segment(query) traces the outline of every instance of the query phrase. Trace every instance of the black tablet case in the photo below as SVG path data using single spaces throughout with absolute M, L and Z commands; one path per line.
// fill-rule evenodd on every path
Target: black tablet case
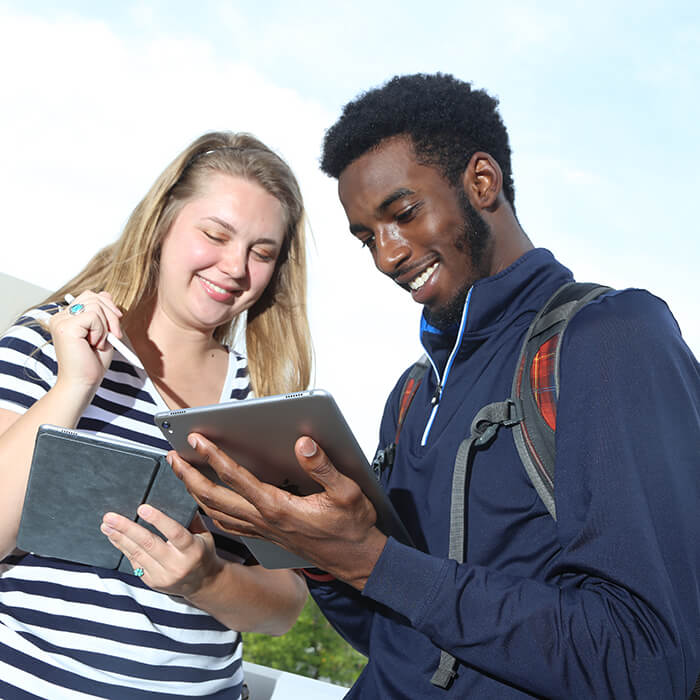
M 157 530 L 139 518 L 136 511 L 140 503 L 148 503 L 184 525 L 189 525 L 196 510 L 196 504 L 165 460 L 165 451 L 97 438 L 91 434 L 44 425 L 38 430 L 17 540 L 17 547 L 36 554 L 131 573 L 131 564 L 100 530 L 103 515 L 110 511 L 126 516 L 157 534 Z

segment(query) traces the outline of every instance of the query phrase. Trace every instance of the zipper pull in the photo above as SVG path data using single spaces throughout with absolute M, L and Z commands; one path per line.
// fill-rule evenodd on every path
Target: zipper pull
M 436 406 L 439 402 L 441 398 L 442 390 L 442 384 L 438 383 L 431 399 L 431 405 Z

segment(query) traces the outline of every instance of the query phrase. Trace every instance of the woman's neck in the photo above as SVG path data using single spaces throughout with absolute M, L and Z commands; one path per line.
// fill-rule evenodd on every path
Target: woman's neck
M 142 312 L 132 313 L 124 327 L 128 338 L 142 362 L 149 376 L 168 405 L 172 408 L 213 403 L 219 400 L 228 365 L 228 349 L 213 337 L 213 331 L 208 332 L 179 326 L 164 315 L 147 308 Z

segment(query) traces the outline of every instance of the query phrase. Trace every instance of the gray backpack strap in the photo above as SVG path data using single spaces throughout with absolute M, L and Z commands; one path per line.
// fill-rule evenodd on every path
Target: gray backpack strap
M 460 444 L 454 464 L 451 497 L 449 547 L 448 557 L 462 564 L 466 557 L 465 547 L 465 502 L 468 481 L 471 471 L 473 450 L 488 446 L 501 425 L 512 426 L 521 419 L 520 412 L 509 398 L 507 401 L 492 403 L 482 408 L 472 421 L 470 437 Z M 442 649 L 439 664 L 430 682 L 437 687 L 448 688 L 456 675 L 457 659 Z
M 511 399 L 521 408 L 523 420 L 512 428 L 516 447 L 527 474 L 541 499 L 552 517 L 556 520 L 556 507 L 554 498 L 555 435 L 553 427 L 548 424 L 539 408 L 536 393 L 538 387 L 533 386 L 532 372 L 539 350 L 549 341 L 554 339 L 550 348 L 553 358 L 550 387 L 555 405 L 559 394 L 559 370 L 561 339 L 571 319 L 585 305 L 611 288 L 595 284 L 570 282 L 564 285 L 557 290 L 535 317 L 525 335 L 512 384 Z
M 530 479 L 549 512 L 556 518 L 554 499 L 554 430 L 550 428 L 542 417 L 537 404 L 530 378 L 530 370 L 535 356 L 544 343 L 557 334 L 559 340 L 569 321 L 578 310 L 610 288 L 598 285 L 570 282 L 558 289 L 535 317 L 526 333 L 516 367 L 510 399 L 489 404 L 478 411 L 472 422 L 470 437 L 460 444 L 454 466 L 451 499 L 449 558 L 463 564 L 466 556 L 465 547 L 466 534 L 465 503 L 474 450 L 488 446 L 501 425 L 513 428 L 516 447 Z M 442 688 L 448 688 L 456 675 L 457 659 L 442 649 L 439 665 L 431 680 L 432 684 Z M 560 342 L 555 347 L 555 399 L 558 398 L 559 356 Z
M 455 657 L 442 649 L 440 652 L 440 660 L 436 670 L 431 678 L 431 684 L 442 689 L 448 689 L 457 675 L 456 668 L 459 663 Z

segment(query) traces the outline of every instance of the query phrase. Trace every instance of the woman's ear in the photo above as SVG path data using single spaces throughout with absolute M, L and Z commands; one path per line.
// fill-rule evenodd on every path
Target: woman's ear
M 501 168 L 492 156 L 485 152 L 477 151 L 471 158 L 462 176 L 462 185 L 471 203 L 478 211 L 485 210 L 491 210 L 496 207 L 499 196 L 502 192 L 503 178 Z

